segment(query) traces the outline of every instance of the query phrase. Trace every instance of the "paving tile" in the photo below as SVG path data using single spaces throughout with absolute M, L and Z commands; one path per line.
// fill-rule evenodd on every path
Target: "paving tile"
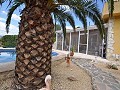
M 120 84 L 112 83 L 111 84 L 116 87 L 120 90 Z
M 108 86 L 106 86 L 106 90 L 114 90 Z
M 120 89 L 116 87 L 113 85 L 106 85 L 109 87 L 113 90 L 120 90 Z
M 107 84 L 107 85 L 111 83 L 107 80 L 103 80 L 103 83 Z
M 94 77 L 94 82 L 100 82 L 98 83 L 102 82 L 102 80 L 96 77 L 95 79 Z
M 95 66 L 93 66 L 95 65 L 90 63 L 91 60 L 81 59 L 77 59 L 79 58 L 72 60 L 74 63 L 81 67 L 88 72 L 88 73 L 91 77 L 92 79 L 93 89 L 96 90 L 120 90 L 120 81 L 117 81 L 116 78 L 109 73 L 103 71 Z
M 96 83 L 98 90 L 106 90 L 106 85 L 103 83 Z

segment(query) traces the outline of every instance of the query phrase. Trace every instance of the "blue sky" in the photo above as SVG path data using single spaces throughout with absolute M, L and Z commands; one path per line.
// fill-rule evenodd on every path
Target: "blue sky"
M 5 26 L 6 24 L 5 23 L 7 15 L 8 10 L 9 9 L 5 7 L 7 7 L 7 3 L 4 3 L 1 8 L 1 5 L 0 8 L 0 35 L 17 35 L 19 31 L 18 27 L 18 25 L 19 27 L 18 22 L 20 22 L 20 16 L 19 18 L 20 14 L 19 11 L 23 9 L 23 7 L 22 6 L 17 9 L 12 16 L 11 24 L 10 25 L 10 29 L 8 34 L 6 33 Z M 75 20 L 76 28 L 77 26 L 82 27 L 82 25 L 77 18 L 76 19 L 74 15 Z M 100 9 L 101 11 L 103 6 L 102 3 L 98 2 L 98 5 Z M 89 20 L 88 25 L 89 23 L 89 21 L 91 25 L 93 25 L 93 23 L 89 18 L 88 20 L 88 22 Z M 72 27 L 68 24 L 70 23 L 67 23 L 67 28 L 71 28 Z
M 6 33 L 6 29 L 5 28 L 6 24 L 5 24 L 8 11 L 8 8 L 5 7 L 7 7 L 7 3 L 4 3 L 1 8 L 1 5 L 0 8 L 0 35 L 17 35 L 19 30 L 18 29 L 18 25 L 19 27 L 18 23 L 20 20 L 19 14 L 20 16 L 19 11 L 19 10 L 23 8 L 22 7 L 18 8 L 14 13 L 12 16 L 11 24 L 10 25 L 10 29 L 8 34 Z

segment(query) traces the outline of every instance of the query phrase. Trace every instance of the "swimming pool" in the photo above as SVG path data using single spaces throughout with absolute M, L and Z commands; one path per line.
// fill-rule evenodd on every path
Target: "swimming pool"
M 0 63 L 2 63 L 14 61 L 16 60 L 16 56 L 15 52 L 0 52 Z M 56 52 L 52 52 L 52 56 L 57 56 L 59 54 Z

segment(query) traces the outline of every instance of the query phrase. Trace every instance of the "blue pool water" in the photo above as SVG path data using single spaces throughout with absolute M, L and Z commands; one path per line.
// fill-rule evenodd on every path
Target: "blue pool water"
M 15 61 L 16 57 L 16 54 L 12 52 L 1 52 L 0 55 L 0 63 L 11 62 L 11 61 Z M 52 56 L 57 56 L 58 54 L 59 53 L 53 52 L 52 51 Z

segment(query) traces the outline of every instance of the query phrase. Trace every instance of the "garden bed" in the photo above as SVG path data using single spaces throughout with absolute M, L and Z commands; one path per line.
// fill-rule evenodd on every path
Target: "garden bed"
M 67 65 L 64 59 L 61 60 L 53 61 L 52 64 L 52 90 L 92 90 L 91 79 L 91 77 L 83 70 L 74 64 L 72 62 L 70 67 L 67 67 Z M 11 71 L 1 72 L 0 75 L 0 90 L 11 90 L 11 85 L 13 84 L 14 72 L 12 69 Z M 70 77 L 74 78 L 74 80 L 70 79 Z

